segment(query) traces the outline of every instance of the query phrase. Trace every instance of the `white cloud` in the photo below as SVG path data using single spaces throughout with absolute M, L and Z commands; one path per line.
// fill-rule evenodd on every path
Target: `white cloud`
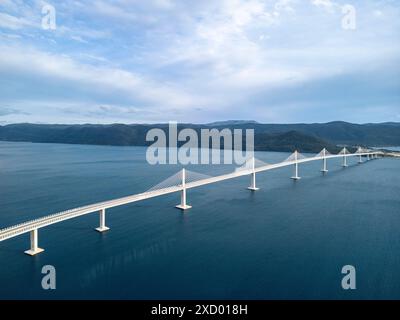
M 11 73 L 24 74 L 24 77 L 33 77 L 41 78 L 44 84 L 56 81 L 60 87 L 66 87 L 75 88 L 77 94 L 76 99 L 81 98 L 82 90 L 96 99 L 97 96 L 109 96 L 112 100 L 114 94 L 117 101 L 121 94 L 126 102 L 137 103 L 143 106 L 155 106 L 160 109 L 166 109 L 173 108 L 178 110 L 183 108 L 194 107 L 207 101 L 200 96 L 191 95 L 178 88 L 171 84 L 161 83 L 145 77 L 125 70 L 103 66 L 94 66 L 78 62 L 67 56 L 51 54 L 33 49 L 25 48 L 12 48 L 4 46 L 0 48 L 0 69 L 6 74 L 7 72 Z M 74 92 L 71 92 L 71 99 L 74 100 Z M 25 63 L 29 60 L 29 66 Z M 101 103 L 101 97 L 97 99 Z
M 22 4 L 19 2 L 18 4 L 16 1 L 8 0 L 0 0 L 0 7 L 10 10 L 17 10 L 19 5 Z
M 295 11 L 294 6 L 297 4 L 298 0 L 278 0 L 275 4 L 274 6 L 276 15 L 277 13 L 278 15 L 280 11 L 291 13 L 295 13 Z
M 4 107 L 0 106 L 0 117 L 6 116 L 13 115 L 28 114 L 20 110 L 12 108 L 6 107 Z
M 30 26 L 31 28 L 34 24 L 33 23 L 24 18 L 20 18 L 4 13 L 0 13 L 0 28 L 5 28 L 15 30 Z
M 230 0 L 176 1 L 162 0 L 142 1 L 120 0 L 110 1 L 102 0 L 95 3 L 75 1 L 71 4 L 61 1 L 55 5 L 59 13 L 58 29 L 52 33 L 34 33 L 17 21 L 12 32 L 17 38 L 13 39 L 2 33 L 5 42 L 0 49 L 0 67 L 4 75 L 2 92 L 7 95 L 7 102 L 12 102 L 10 86 L 22 84 L 22 98 L 30 97 L 32 106 L 39 102 L 50 106 L 44 110 L 49 113 L 51 103 L 57 111 L 76 109 L 82 117 L 104 116 L 117 121 L 113 115 L 133 114 L 167 120 L 172 117 L 189 121 L 194 114 L 197 118 L 239 118 L 243 113 L 243 106 L 252 106 L 253 111 L 269 120 L 294 112 L 290 95 L 304 87 L 346 75 L 353 75 L 365 71 L 384 72 L 388 64 L 397 69 L 400 50 L 397 40 L 399 33 L 399 10 L 397 5 L 389 4 L 385 6 L 357 1 L 358 25 L 356 32 L 348 33 L 341 28 L 342 14 L 338 3 L 328 0 Z M 46 97 L 46 91 L 38 88 L 35 95 L 30 91 L 40 85 L 31 82 L 31 78 L 40 79 L 51 88 Z M 16 19 L 32 20 L 32 12 L 25 6 L 21 17 L 10 11 Z M 15 83 L 8 82 L 6 75 L 14 71 L 13 78 L 20 79 Z M 282 92 L 282 99 L 270 100 L 275 92 Z M 328 103 L 321 98 L 321 106 Z M 306 106 L 308 101 L 297 102 Z M 17 95 L 14 102 L 21 101 Z
M 154 0 L 154 5 L 159 8 L 165 9 L 169 9 L 167 10 L 174 8 L 174 4 L 173 1 L 169 0 Z
M 374 10 L 373 13 L 374 17 L 378 18 L 382 18 L 384 15 L 384 13 L 380 10 Z
M 103 15 L 109 16 L 114 18 L 127 20 L 136 21 L 138 18 L 137 14 L 133 13 L 134 12 L 129 12 L 120 7 L 116 5 L 113 5 L 104 1 L 96 1 L 94 4 L 94 10 Z
M 313 5 L 320 7 L 331 8 L 332 8 L 336 5 L 330 0 L 313 0 L 311 1 Z

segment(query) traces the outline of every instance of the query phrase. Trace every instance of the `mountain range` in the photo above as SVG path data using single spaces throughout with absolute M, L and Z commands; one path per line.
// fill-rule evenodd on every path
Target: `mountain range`
M 255 129 L 255 149 L 269 151 L 292 151 L 296 149 L 302 152 L 318 152 L 324 147 L 328 147 L 333 153 L 343 146 L 354 147 L 359 145 L 366 146 L 400 146 L 400 123 L 394 122 L 372 124 L 354 124 L 340 121 L 325 123 L 301 124 L 264 124 L 254 121 L 234 120 L 203 124 L 178 124 L 178 130 L 185 128 L 192 128 L 198 132 L 202 129 L 214 128 L 221 130 L 225 128 L 234 129 Z M 168 123 L 152 124 L 110 124 L 106 125 L 94 124 L 69 125 L 65 124 L 38 124 L 22 123 L 0 126 L 0 141 L 17 141 L 50 143 L 88 144 L 92 145 L 145 146 L 152 143 L 145 140 L 146 134 L 151 128 L 161 128 L 168 132 Z

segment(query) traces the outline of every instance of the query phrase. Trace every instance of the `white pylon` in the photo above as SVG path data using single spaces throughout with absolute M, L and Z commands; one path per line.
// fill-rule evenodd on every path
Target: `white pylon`
M 297 149 L 294 153 L 294 158 L 295 162 L 294 167 L 294 176 L 291 177 L 291 179 L 296 180 L 298 180 L 302 178 L 298 176 L 298 153 Z
M 323 167 L 321 171 L 321 172 L 325 173 L 328 172 L 327 167 L 326 151 L 327 151 L 325 147 L 322 151 L 323 153 Z
M 247 188 L 252 191 L 256 191 L 260 189 L 256 187 L 256 180 L 255 163 L 255 158 L 253 155 L 252 162 L 252 171 L 251 175 L 250 186 Z
M 35 229 L 30 232 L 30 242 L 31 246 L 30 250 L 25 251 L 25 254 L 27 254 L 31 256 L 33 256 L 44 251 L 44 249 L 38 247 L 38 229 Z
M 182 185 L 181 197 L 181 201 L 180 205 L 177 205 L 176 208 L 177 208 L 184 211 L 185 210 L 192 208 L 192 207 L 186 204 L 186 171 L 183 167 L 182 172 L 182 180 L 181 187 Z
M 100 233 L 108 230 L 110 229 L 105 225 L 105 209 L 101 209 L 99 213 L 99 227 L 97 228 L 94 229 Z

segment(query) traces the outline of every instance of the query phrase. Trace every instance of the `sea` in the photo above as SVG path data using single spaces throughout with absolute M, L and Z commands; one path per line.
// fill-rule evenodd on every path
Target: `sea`
M 39 245 L 45 251 L 33 257 L 23 254 L 30 246 L 29 233 L 0 242 L 0 299 L 275 299 L 400 299 L 400 160 L 387 157 L 358 164 L 357 158 L 349 159 L 349 167 L 342 168 L 340 158 L 328 160 L 328 173 L 322 174 L 320 160 L 299 165 L 300 181 L 292 181 L 293 167 L 287 167 L 257 174 L 257 192 L 248 191 L 249 175 L 188 190 L 188 202 L 193 208 L 183 213 L 174 207 L 181 201 L 178 193 L 154 198 L 106 210 L 106 225 L 111 229 L 101 234 L 94 230 L 99 224 L 99 214 L 93 213 L 39 229 Z M 182 165 L 150 165 L 146 160 L 146 147 L 130 147 L 0 142 L 0 229 L 32 219 L 84 205 L 143 192 L 178 172 Z M 234 171 L 236 165 L 189 165 L 187 169 L 210 177 Z M 256 158 L 266 163 L 275 163 L 285 160 L 290 154 L 274 152 L 256 152 Z M 56 288 L 45 290 L 42 285 L 46 272 L 42 273 L 44 266 L 54 266 Z M 354 266 L 356 289 L 343 289 L 344 266 Z

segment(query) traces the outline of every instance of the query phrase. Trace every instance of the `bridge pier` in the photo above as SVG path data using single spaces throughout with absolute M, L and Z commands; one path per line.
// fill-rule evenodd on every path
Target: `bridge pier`
M 321 172 L 326 173 L 328 172 L 327 167 L 326 151 L 326 148 L 324 148 L 323 151 L 323 167 L 321 171 Z
M 44 249 L 38 247 L 38 229 L 35 229 L 30 232 L 30 239 L 31 249 L 24 252 L 24 253 L 28 255 L 33 256 L 44 251 Z
M 296 149 L 295 154 L 295 159 L 294 172 L 294 176 L 291 177 L 291 179 L 295 180 L 299 180 L 302 178 L 298 176 L 298 161 L 297 163 L 298 157 L 298 153 Z
M 187 205 L 186 200 L 186 173 L 185 169 L 182 169 L 182 184 L 181 199 L 181 203 L 175 207 L 177 208 L 184 211 L 185 210 L 192 208 L 190 205 Z
M 255 164 L 255 159 L 253 156 L 252 161 L 252 166 L 253 172 L 251 173 L 250 186 L 247 188 L 252 191 L 256 191 L 260 189 L 256 187 L 256 181 Z
M 363 163 L 362 158 L 361 154 L 360 156 L 359 154 L 359 161 L 358 162 L 359 164 Z
M 302 178 L 298 176 L 298 164 L 297 162 L 295 163 L 294 176 L 291 177 L 291 179 L 295 180 L 299 180 Z
M 99 211 L 100 224 L 98 228 L 94 229 L 99 232 L 103 232 L 109 230 L 109 229 L 105 224 L 105 209 L 103 209 Z
M 321 172 L 326 173 L 328 172 L 327 165 L 327 160 L 325 157 L 323 160 L 323 169 L 322 167 Z
M 347 162 L 347 157 L 345 156 L 344 155 L 343 160 L 342 167 L 348 167 Z
M 251 175 L 250 187 L 249 185 L 248 189 L 252 191 L 256 191 L 260 189 L 256 187 L 256 175 L 254 171 Z

